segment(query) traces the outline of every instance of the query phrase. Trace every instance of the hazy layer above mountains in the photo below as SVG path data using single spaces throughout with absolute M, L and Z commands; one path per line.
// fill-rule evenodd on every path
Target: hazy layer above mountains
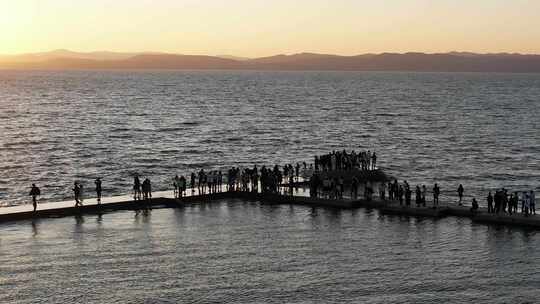
M 236 69 L 259 70 L 326 70 L 359 71 L 365 70 L 378 71 L 432 71 L 465 72 L 540 72 L 540 55 L 529 55 L 501 53 L 497 54 L 481 54 L 462 52 L 455 52 L 435 54 L 415 53 L 408 53 L 400 54 L 394 53 L 368 54 L 352 56 L 344 56 L 324 54 L 304 53 L 289 55 L 280 55 L 252 59 L 225 55 L 219 56 L 184 55 L 148 52 L 144 53 L 96 52 L 87 53 L 73 52 L 66 50 L 56 50 L 51 52 L 4 56 L 0 56 L 0 68 L 9 69 Z

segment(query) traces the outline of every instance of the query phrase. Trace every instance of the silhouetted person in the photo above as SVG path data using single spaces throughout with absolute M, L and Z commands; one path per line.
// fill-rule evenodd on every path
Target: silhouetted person
M 81 198 L 81 186 L 78 182 L 74 182 L 74 186 L 72 190 L 74 192 L 75 206 L 77 207 L 82 205 Z
M 138 176 L 135 176 L 134 179 L 133 187 L 134 195 L 134 200 L 140 200 L 141 198 L 141 184 L 140 180 Z
M 518 194 L 519 193 L 515 192 L 514 193 L 512 201 L 512 204 L 513 212 L 516 213 L 518 212 L 518 207 L 519 199 Z
M 438 206 L 439 202 L 440 189 L 437 183 L 436 182 L 433 188 L 433 200 L 434 206 Z
M 353 199 L 357 199 L 358 195 L 359 180 L 358 180 L 356 176 L 355 175 L 352 179 L 351 186 L 351 196 Z
M 460 184 L 457 190 L 459 199 L 458 205 L 462 206 L 462 201 L 464 190 L 463 186 L 461 185 L 463 184 Z
M 100 178 L 97 178 L 95 181 L 95 188 L 97 197 L 97 201 L 99 205 L 101 203 L 102 191 L 102 182 Z
M 530 200 L 530 208 L 531 214 L 536 214 L 535 209 L 535 205 L 536 201 L 535 194 L 533 190 L 530 190 L 529 196 Z
M 514 196 L 511 192 L 508 202 L 508 210 L 507 208 L 509 215 L 512 215 L 514 199 Z
M 376 166 L 377 157 L 375 152 L 374 151 L 371 157 L 371 162 L 372 170 L 375 170 Z
M 406 206 L 410 206 L 411 202 L 412 191 L 411 191 L 409 187 L 406 187 L 405 192 L 405 202 Z
M 40 196 L 40 189 L 34 184 L 33 183 L 29 194 L 31 196 L 32 196 L 33 211 L 35 212 L 37 209 L 37 197 Z
M 425 208 L 426 204 L 426 199 L 427 189 L 425 185 L 422 185 L 422 189 L 421 198 L 422 204 Z
M 183 197 L 185 194 L 186 196 L 187 182 L 186 178 L 182 175 L 179 180 L 178 190 L 179 192 L 179 197 Z
M 523 212 L 525 216 L 528 216 L 530 211 L 530 197 L 529 193 L 525 192 L 523 192 L 524 207 L 524 211 Z
M 196 182 L 195 183 L 196 179 L 196 176 L 194 172 L 192 172 L 190 178 L 190 185 L 192 194 L 194 194 L 196 186 L 195 184 Z
M 142 185 L 143 197 L 144 200 L 148 200 L 152 198 L 151 189 L 151 183 L 149 179 L 147 178 L 143 181 Z
M 488 209 L 488 213 L 494 213 L 493 201 L 493 197 L 491 193 L 492 192 L 489 192 L 487 198 Z
M 419 186 L 417 185 L 415 189 L 415 200 L 417 207 L 420 207 L 421 203 L 421 190 Z
M 472 208 L 471 206 L 470 210 L 472 214 L 476 214 L 479 208 L 478 202 L 477 202 L 475 198 L 473 198 L 472 201 Z
M 404 190 L 402 185 L 400 185 L 398 189 L 398 193 L 399 203 L 401 205 L 403 205 Z
M 178 175 L 175 175 L 174 179 L 173 177 L 174 196 L 176 198 L 180 197 L 179 196 L 179 179 Z

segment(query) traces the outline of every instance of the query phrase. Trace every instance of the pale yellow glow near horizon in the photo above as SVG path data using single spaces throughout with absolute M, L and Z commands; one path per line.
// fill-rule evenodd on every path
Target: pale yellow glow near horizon
M 540 53 L 540 1 L 524 0 L 436 0 L 299 0 L 295 1 L 277 0 L 115 0 L 0 0 L 0 55 L 66 49 L 81 51 L 105 50 L 130 52 L 153 51 L 188 54 L 231 55 L 254 57 L 286 53 L 311 52 L 350 55 L 366 53 L 421 51 L 433 53 L 451 51 Z

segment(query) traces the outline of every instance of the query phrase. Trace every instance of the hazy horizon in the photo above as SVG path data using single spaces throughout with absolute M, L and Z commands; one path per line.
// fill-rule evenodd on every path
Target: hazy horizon
M 159 52 L 196 55 L 230 55 L 250 58 L 307 52 L 348 56 L 369 53 L 404 53 L 408 52 L 443 53 L 461 50 L 477 53 L 507 53 L 540 54 L 540 31 L 540 22 L 536 15 L 540 8 L 540 2 L 520 0 L 511 2 L 503 1 L 442 1 L 412 0 L 408 1 L 390 0 L 383 3 L 370 0 L 359 1 L 341 0 L 330 2 L 322 0 L 288 2 L 277 0 L 270 3 L 260 0 L 250 1 L 236 0 L 226 1 L 164 0 L 157 2 L 142 0 L 109 2 L 104 0 L 86 1 L 50 0 L 46 2 L 31 0 L 0 0 L 0 54 L 9 55 L 42 52 L 58 49 L 66 49 L 87 52 L 104 50 L 116 52 Z
M 535 56 L 540 55 L 540 52 L 536 53 L 504 52 L 475 52 L 467 50 L 452 50 L 441 52 L 424 52 L 416 50 L 412 50 L 400 52 L 393 52 L 389 51 L 349 54 L 327 53 L 306 51 L 292 52 L 280 52 L 264 56 L 242 56 L 237 54 L 225 53 L 202 53 L 198 54 L 190 53 L 180 53 L 160 51 L 153 50 L 139 51 L 111 50 L 105 49 L 87 50 L 83 50 L 63 48 L 57 48 L 59 49 L 41 50 L 33 52 L 11 53 L 0 53 L 0 56 L 11 57 L 30 55 L 47 54 L 52 54 L 58 52 L 86 54 L 92 54 L 107 53 L 131 55 L 150 54 L 182 55 L 189 56 L 201 56 L 228 57 L 242 59 L 253 59 L 276 56 L 288 56 L 304 54 L 309 54 L 326 55 L 347 57 L 367 55 L 396 54 L 410 54 L 414 53 L 431 55 L 440 54 L 464 54 L 487 55 L 498 55 L 502 54 L 517 55 L 531 55 Z

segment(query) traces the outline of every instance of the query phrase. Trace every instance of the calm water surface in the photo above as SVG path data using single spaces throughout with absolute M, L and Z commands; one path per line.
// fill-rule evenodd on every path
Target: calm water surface
M 379 152 L 379 163 L 391 174 L 415 184 L 440 182 L 444 195 L 454 195 L 459 183 L 464 183 L 469 202 L 471 195 L 483 198 L 488 190 L 504 186 L 514 190 L 540 189 L 540 111 L 540 74 L 313 72 L 222 72 L 216 71 L 124 72 L 76 71 L 70 72 L 0 71 L 0 203 L 5 205 L 27 203 L 30 183 L 38 182 L 46 200 L 61 200 L 70 196 L 73 180 L 81 180 L 90 190 L 94 177 L 102 176 L 106 195 L 129 192 L 133 173 L 151 177 L 155 189 L 170 188 L 172 176 L 204 168 L 211 169 L 313 160 L 312 155 L 338 149 L 370 149 Z
M 77 218 L 71 217 L 3 225 L 0 237 L 0 302 L 7 303 L 349 303 L 537 303 L 540 296 L 540 236 L 537 232 L 472 224 L 468 219 L 448 218 L 437 220 L 380 215 L 376 210 L 337 210 L 292 206 L 272 206 L 258 203 L 228 200 L 213 204 L 190 206 L 176 210 L 167 209 L 153 210 L 148 213 L 123 212 Z
M 0 71 L 0 205 L 27 204 L 28 187 L 33 181 L 40 185 L 46 201 L 66 199 L 74 180 L 84 181 L 88 189 L 95 177 L 102 176 L 106 195 L 128 193 L 133 173 L 150 177 L 156 190 L 169 188 L 170 177 L 202 168 L 213 169 L 311 160 L 313 155 L 336 149 L 370 149 L 378 152 L 380 165 L 389 173 L 412 183 L 440 183 L 447 202 L 452 200 L 457 185 L 463 182 L 468 196 L 483 198 L 488 190 L 504 186 L 512 190 L 539 189 L 540 171 L 540 135 L 539 128 L 540 75 L 512 74 L 288 72 L 92 72 Z M 473 224 L 467 219 L 449 218 L 433 220 L 388 216 L 364 209 L 341 211 L 293 206 L 276 206 L 228 200 L 211 205 L 191 206 L 176 210 L 153 210 L 146 214 L 129 212 L 13 223 L 0 225 L 0 303 L 476 303 L 538 303 L 540 298 L 540 238 L 538 232 Z

